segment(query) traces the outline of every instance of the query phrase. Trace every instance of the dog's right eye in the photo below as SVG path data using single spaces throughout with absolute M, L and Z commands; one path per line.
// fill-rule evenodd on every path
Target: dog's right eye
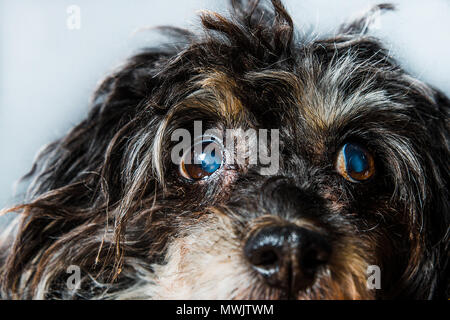
M 372 155 L 366 150 L 362 147 L 357 144 L 348 143 L 343 146 L 339 152 L 337 160 L 336 167 L 337 171 L 347 180 L 353 182 L 360 182 L 365 181 L 369 179 L 374 175 L 375 171 L 374 160 Z
M 191 149 L 184 154 L 180 164 L 180 172 L 183 177 L 192 180 L 199 180 L 208 178 L 222 166 L 223 160 L 223 146 L 214 140 L 208 140 L 196 143 Z

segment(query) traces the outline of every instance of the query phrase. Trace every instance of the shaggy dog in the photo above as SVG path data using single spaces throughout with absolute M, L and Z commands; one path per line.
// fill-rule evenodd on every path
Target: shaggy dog
M 1 294 L 4 299 L 197 299 L 423 299 L 446 298 L 449 281 L 449 98 L 404 72 L 379 42 L 365 32 L 374 14 L 393 7 L 381 4 L 356 21 L 343 25 L 335 36 L 323 39 L 308 39 L 297 34 L 292 20 L 279 0 L 268 2 L 234 0 L 231 18 L 207 11 L 202 16 L 203 33 L 199 34 L 166 26 L 163 31 L 174 38 L 173 46 L 145 49 L 104 80 L 95 93 L 90 114 L 65 136 L 49 145 L 40 155 L 28 177 L 32 179 L 26 201 L 5 211 L 19 214 L 2 236 Z M 263 173 L 264 163 L 245 160 L 235 164 L 227 160 L 240 149 L 228 150 L 218 138 L 201 136 L 209 129 L 224 133 L 227 129 L 255 130 L 266 129 L 278 133 L 267 140 L 275 143 L 279 162 L 276 172 Z M 177 164 L 170 155 L 177 142 L 172 135 L 181 129 L 192 134 L 196 120 L 204 130 L 191 139 L 200 142 L 200 152 L 185 152 Z M 379 270 L 379 284 L 368 286 L 369 270 Z M 69 286 L 69 271 L 79 269 L 80 279 Z M 207 153 L 201 148 L 213 145 L 215 151 Z M 256 143 L 244 136 L 249 145 Z

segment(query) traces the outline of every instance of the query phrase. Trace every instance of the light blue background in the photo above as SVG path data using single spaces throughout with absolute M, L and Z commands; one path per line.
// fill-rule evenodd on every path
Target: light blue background
M 15 181 L 29 169 L 36 153 L 42 146 L 63 135 L 85 115 L 88 109 L 88 100 L 96 84 L 125 58 L 138 48 L 153 44 L 161 39 L 150 31 L 135 32 L 140 28 L 160 25 L 195 26 L 198 21 L 196 15 L 200 9 L 218 9 L 223 12 L 226 8 L 223 1 L 206 1 L 202 0 L 184 1 L 167 0 L 163 1 L 137 0 L 130 1 L 94 0 L 67 1 L 63 0 L 0 0 L 0 208 L 14 203 L 20 196 L 20 191 L 14 198 L 12 188 Z M 446 0 L 416 1 L 396 0 L 398 11 L 383 15 L 379 27 L 372 32 L 386 41 L 387 46 L 409 71 L 419 78 L 440 88 L 450 95 L 450 2 Z M 315 29 L 319 34 L 330 33 L 342 22 L 379 1 L 348 0 L 344 1 L 286 0 L 285 4 L 292 14 L 298 27 L 305 32 Z M 81 30 L 69 30 L 66 25 L 68 15 L 66 11 L 70 5 L 78 5 L 81 10 Z

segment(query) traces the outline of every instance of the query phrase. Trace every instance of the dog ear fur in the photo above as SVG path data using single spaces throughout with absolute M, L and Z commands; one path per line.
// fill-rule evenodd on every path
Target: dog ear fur
M 380 15 L 387 11 L 395 10 L 395 6 L 388 3 L 379 4 L 364 12 L 357 17 L 348 22 L 343 24 L 339 29 L 339 33 L 343 34 L 352 35 L 365 35 L 369 30 L 372 25 L 376 22 Z

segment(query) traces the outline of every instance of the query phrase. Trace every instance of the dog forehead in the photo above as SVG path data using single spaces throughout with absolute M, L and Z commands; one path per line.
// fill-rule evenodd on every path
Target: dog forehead
M 214 113 L 228 125 L 239 125 L 245 122 L 252 127 L 265 127 L 270 128 L 287 126 L 320 133 L 344 125 L 353 118 L 357 118 L 359 113 L 364 112 L 371 108 L 391 103 L 385 90 L 377 84 L 375 77 L 362 77 L 358 69 L 365 67 L 357 63 L 350 54 L 336 59 L 333 63 L 321 61 L 316 57 L 306 56 L 292 72 L 284 69 L 272 69 L 249 71 L 242 75 L 236 75 L 219 69 L 205 69 L 192 79 L 194 92 L 188 97 L 187 101 L 197 100 Z
M 238 85 L 235 79 L 224 72 L 219 70 L 209 69 L 202 70 L 200 74 L 194 78 L 194 86 L 198 89 L 190 96 L 196 98 L 200 98 L 207 106 L 212 107 L 216 114 L 230 123 L 238 123 L 245 115 L 245 109 L 243 105 L 242 100 L 237 93 Z

